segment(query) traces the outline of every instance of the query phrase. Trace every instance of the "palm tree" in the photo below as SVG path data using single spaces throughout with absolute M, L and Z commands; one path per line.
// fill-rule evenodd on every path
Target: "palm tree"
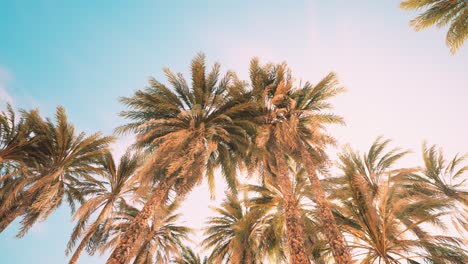
M 325 133 L 325 124 L 342 123 L 342 119 L 335 115 L 322 112 L 332 107 L 327 100 L 343 91 L 338 85 L 334 74 L 330 74 L 315 86 L 307 82 L 301 87 L 295 89 L 293 80 L 285 64 L 274 66 L 268 65 L 264 67 L 260 66 L 258 60 L 254 59 L 251 63 L 250 75 L 254 94 L 260 109 L 264 114 L 261 119 L 256 140 L 256 151 L 260 152 L 261 169 L 276 176 L 279 185 L 287 192 L 292 186 L 287 176 L 287 167 L 284 156 L 288 155 L 304 165 L 307 170 L 312 189 L 319 213 L 319 217 L 324 227 L 325 234 L 335 259 L 336 263 L 351 263 L 351 259 L 343 237 L 338 229 L 329 204 L 317 173 L 320 169 L 324 170 L 327 159 L 324 149 L 335 141 Z M 289 243 L 294 263 L 307 263 L 302 239 L 302 228 L 299 222 L 297 210 L 292 207 L 294 201 L 288 197 L 285 206 L 290 239 Z
M 75 213 L 74 218 L 78 220 L 77 224 L 67 245 L 67 254 L 71 252 L 77 240 L 82 237 L 81 241 L 70 259 L 69 264 L 75 264 L 82 252 L 88 244 L 92 236 L 107 219 L 112 218 L 116 212 L 118 203 L 134 194 L 136 186 L 133 176 L 141 162 L 141 156 L 136 154 L 132 155 L 130 152 L 126 152 L 120 159 L 118 166 L 116 164 L 111 153 L 106 153 L 100 162 L 103 170 L 95 179 L 88 179 L 87 181 L 78 183 L 82 191 L 87 197 L 86 201 Z M 86 229 L 86 224 L 94 213 L 98 214 L 97 218 Z M 99 180 L 100 175 L 103 180 Z
M 362 156 L 351 150 L 346 151 L 340 155 L 340 165 L 343 175 L 331 180 L 335 185 L 331 191 L 333 199 L 338 201 L 335 213 L 345 232 L 354 238 L 350 245 L 356 257 L 361 258 L 363 263 L 376 263 L 382 261 L 386 263 L 401 263 L 404 259 L 409 263 L 421 263 L 418 261 L 426 261 L 430 263 L 466 263 L 466 254 L 460 247 L 460 241 L 456 238 L 448 236 L 427 234 L 424 230 L 425 225 L 434 228 L 440 227 L 444 229 L 444 223 L 440 219 L 446 207 L 452 207 L 447 201 L 420 194 L 416 195 L 403 184 L 401 180 L 414 173 L 416 169 L 393 169 L 394 164 L 408 152 L 395 149 L 385 152 L 386 147 L 390 141 L 378 138 L 371 147 L 368 153 Z
M 431 146 L 425 143 L 422 147 L 424 167 L 417 173 L 409 175 L 404 179 L 406 184 L 416 192 L 425 195 L 430 195 L 434 200 L 439 198 L 444 200 L 449 199 L 449 201 L 455 205 L 455 209 L 451 215 L 453 224 L 462 235 L 468 231 L 468 193 L 465 179 L 463 177 L 468 169 L 468 165 L 464 164 L 468 157 L 467 155 L 458 155 L 447 161 L 443 153 L 442 149 L 438 149 L 436 145 Z
M 25 176 L 18 170 L 17 166 L 8 164 L 0 164 L 0 170 L 6 177 L 0 180 L 0 202 L 4 207 L 9 208 L 4 213 L 0 215 L 0 233 L 13 221 L 22 213 L 22 210 L 16 210 L 20 207 L 17 205 L 8 204 L 8 200 L 12 202 L 16 200 L 21 199 L 22 191 L 22 187 L 21 182 Z
M 39 139 L 32 132 L 29 120 L 24 117 L 28 114 L 23 111 L 23 115 L 16 121 L 16 115 L 12 107 L 8 103 L 6 111 L 2 111 L 0 114 L 0 163 L 10 162 L 22 164 L 27 160 L 29 156 L 33 155 L 32 151 L 34 144 Z M 2 178 L 6 177 L 2 174 Z
M 252 197 L 248 201 L 247 206 L 263 212 L 259 221 L 262 223 L 261 234 L 261 251 L 267 252 L 272 263 L 278 263 L 283 262 L 288 263 L 284 249 L 288 247 L 287 242 L 287 230 L 285 213 L 285 199 L 280 187 L 275 184 L 275 182 L 268 178 L 264 178 L 262 185 L 248 185 L 244 188 L 249 191 L 249 197 Z M 328 252 L 325 251 L 326 245 L 317 215 L 315 206 L 310 198 L 311 194 L 311 187 L 307 177 L 307 171 L 298 163 L 296 163 L 292 160 L 288 160 L 289 170 L 292 176 L 293 189 L 291 195 L 294 200 L 294 205 L 298 210 L 299 216 L 298 220 L 302 223 L 304 230 L 303 237 L 305 249 L 304 250 L 309 259 L 316 263 L 326 263 Z
M 275 180 L 283 196 L 286 219 L 286 225 L 287 237 L 291 262 L 294 263 L 304 264 L 309 262 L 305 252 L 305 246 L 303 225 L 300 221 L 300 216 L 292 195 L 293 191 L 293 187 L 289 174 L 286 160 L 287 151 L 285 151 L 282 145 L 283 141 L 278 138 L 285 136 L 279 128 L 282 122 L 281 117 L 283 113 L 275 103 L 279 100 L 275 95 L 290 87 L 284 87 L 283 79 L 285 72 L 285 65 L 280 65 L 275 68 L 269 64 L 263 69 L 259 67 L 257 61 L 254 59 L 251 64 L 251 75 L 253 87 L 253 94 L 257 96 L 259 111 L 265 113 L 259 121 L 258 130 L 255 145 L 252 152 L 255 166 L 259 168 L 261 174 Z M 264 79 L 261 84 L 256 84 L 255 80 L 260 78 Z
M 200 54 L 193 59 L 191 67 L 192 83 L 190 88 L 181 74 L 175 75 L 166 68 L 165 73 L 174 90 L 151 78 L 149 87 L 143 91 L 137 91 L 134 96 L 121 99 L 131 110 L 121 113 L 133 122 L 120 128 L 118 132 L 134 132 L 137 136 L 136 146 L 148 151 L 148 156 L 137 176 L 144 187 L 151 186 L 154 182 L 156 187 L 148 201 L 133 222 L 108 260 L 107 264 L 124 263 L 128 256 L 130 248 L 157 207 L 163 202 L 162 198 L 172 189 L 182 196 L 191 190 L 206 175 L 213 190 L 214 169 L 220 166 L 231 190 L 236 188 L 236 170 L 240 153 L 244 153 L 249 145 L 249 134 L 253 132 L 253 127 L 245 116 L 250 116 L 252 109 L 252 103 L 248 101 L 244 90 L 245 84 L 237 80 L 235 73 L 229 72 L 219 81 L 219 65 L 215 64 L 210 73 L 206 74 L 204 56 Z
M 215 263 L 262 263 L 266 258 L 271 263 L 291 263 L 286 256 L 288 247 L 284 195 L 280 187 L 270 178 L 265 177 L 262 185 L 248 185 L 242 186 L 247 200 L 241 202 L 236 195 L 228 193 L 226 198 L 220 207 L 215 208 L 217 215 L 209 219 L 205 232 L 206 237 L 203 243 L 206 249 L 212 249 L 209 260 Z M 306 169 L 288 159 L 290 172 L 294 176 L 292 197 L 299 212 L 299 221 L 303 222 L 304 230 L 305 252 L 308 257 L 316 263 L 326 263 L 326 253 L 324 249 L 326 244 L 322 237 L 320 225 L 316 219 L 312 202 L 307 196 L 310 192 L 310 187 L 308 183 Z M 253 261 L 250 256 L 255 256 Z
M 208 259 L 208 263 L 223 263 L 246 264 L 253 264 L 262 263 L 263 254 L 259 249 L 260 242 L 258 229 L 262 225 L 258 222 L 263 211 L 259 210 L 251 210 L 244 205 L 238 198 L 236 194 L 230 193 L 226 193 L 226 197 L 220 207 L 213 208 L 217 215 L 209 218 L 205 232 L 206 237 L 202 243 L 205 249 L 212 249 Z
M 468 192 L 466 188 L 465 180 L 463 180 L 463 176 L 466 171 L 468 171 L 468 165 L 462 165 L 468 159 L 468 155 L 457 155 L 447 162 L 441 149 L 437 149 L 436 145 L 430 146 L 424 143 L 423 148 L 423 154 L 424 168 L 422 169 L 422 173 L 415 175 L 411 175 L 413 180 L 420 182 L 418 186 L 422 192 L 424 187 L 426 192 L 430 192 L 445 196 L 453 200 L 468 206 Z
M 156 209 L 148 224 L 144 228 L 144 230 L 133 245 L 130 251 L 129 262 L 133 257 L 133 264 L 169 263 L 172 258 L 182 255 L 184 241 L 188 240 L 188 234 L 193 231 L 186 226 L 178 225 L 177 222 L 180 218 L 180 214 L 174 213 L 180 206 L 179 201 L 171 201 L 166 206 L 166 204 Z M 98 249 L 102 252 L 115 248 L 126 231 L 131 225 L 134 218 L 138 216 L 139 210 L 135 207 L 130 205 L 123 201 L 120 204 L 120 210 L 109 223 L 104 224 L 102 228 L 96 234 L 93 240 L 95 246 L 92 250 Z
M 287 246 L 289 247 L 290 258 L 292 263 L 309 263 L 305 250 L 304 229 L 303 224 L 300 218 L 299 208 L 294 196 L 293 184 L 290 178 L 288 168 L 285 159 L 286 159 L 278 148 L 272 148 L 274 138 L 272 138 L 271 144 L 259 145 L 260 147 L 265 149 L 267 151 L 263 151 L 262 164 L 260 167 L 264 176 L 274 180 L 279 187 L 278 190 L 281 194 L 282 202 L 283 202 L 286 227 Z
M 464 0 L 405 0 L 399 5 L 403 9 L 426 9 L 425 11 L 412 20 L 410 24 L 418 31 L 435 25 L 438 27 L 443 27 L 450 24 L 446 37 L 446 43 L 450 48 L 451 53 L 454 54 L 461 47 L 468 36 L 468 3 Z
M 98 173 L 102 170 L 96 166 L 101 156 L 108 151 L 108 144 L 113 141 L 113 137 L 105 137 L 98 133 L 87 136 L 84 132 L 76 135 L 74 127 L 68 120 L 63 107 L 58 107 L 56 114 L 56 123 L 49 119 L 44 120 L 40 118 L 37 112 L 30 112 L 27 118 L 32 121 L 33 133 L 40 138 L 35 149 L 35 159 L 28 161 L 35 166 L 31 176 L 22 178 L 21 185 L 26 188 L 20 200 L 15 201 L 14 205 L 17 209 L 12 214 L 24 213 L 24 217 L 21 222 L 22 226 L 18 235 L 21 238 L 37 220 L 43 220 L 59 206 L 65 197 L 73 212 L 75 207 L 75 202 L 83 202 L 83 198 L 80 192 L 75 188 L 76 184 L 85 179 L 90 178 L 92 174 Z M 14 202 L 15 198 L 13 194 L 9 199 Z M 1 214 L 12 208 L 2 210 Z
M 263 253 L 271 263 L 288 263 L 288 256 L 291 261 L 292 257 L 288 252 L 289 246 L 287 239 L 288 235 L 285 215 L 284 196 L 280 188 L 266 178 L 261 185 L 249 185 L 245 186 L 246 191 L 248 191 L 250 198 L 246 201 L 246 205 L 249 210 L 263 212 L 257 216 L 260 218 L 256 221 L 258 226 L 259 240 L 258 251 Z M 293 186 L 296 191 L 298 186 Z M 298 199 L 294 199 L 298 203 Z
M 23 212 L 13 201 L 20 199 L 24 187 L 22 180 L 28 172 L 28 167 L 25 163 L 33 158 L 35 153 L 34 149 L 35 145 L 39 138 L 32 133 L 29 119 L 25 118 L 27 114 L 23 111 L 19 120 L 16 119 L 16 115 L 12 107 L 8 103 L 6 111 L 0 113 L 0 187 L 0 211 L 4 212 L 0 214 L 0 233 L 15 219 Z

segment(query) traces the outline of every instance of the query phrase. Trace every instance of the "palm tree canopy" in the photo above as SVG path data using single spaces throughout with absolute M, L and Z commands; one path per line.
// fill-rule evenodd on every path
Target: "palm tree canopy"
M 452 159 L 447 159 L 442 150 L 435 145 L 431 145 L 424 143 L 422 149 L 424 166 L 416 173 L 408 175 L 403 179 L 408 189 L 416 193 L 429 196 L 433 199 L 448 199 L 449 203 L 454 205 L 455 208 L 450 213 L 453 225 L 466 240 L 466 234 L 468 231 L 468 188 L 465 177 L 468 166 L 466 163 L 468 155 L 455 155 Z
M 162 170 L 166 180 L 171 179 L 176 180 L 180 192 L 188 191 L 194 185 L 200 182 L 201 176 L 205 170 L 212 190 L 214 186 L 214 169 L 220 165 L 224 176 L 229 186 L 234 189 L 236 185 L 236 170 L 239 153 L 245 153 L 249 145 L 249 135 L 253 133 L 254 128 L 247 118 L 253 110 L 253 105 L 247 99 L 244 83 L 238 80 L 234 72 L 228 72 L 220 79 L 220 64 L 215 64 L 210 72 L 206 73 L 205 59 L 204 55 L 200 54 L 192 60 L 191 71 L 192 82 L 190 87 L 182 74 L 174 74 L 168 69 L 164 70 L 172 89 L 154 79 L 150 79 L 150 87 L 136 92 L 133 96 L 120 99 L 131 109 L 120 114 L 132 122 L 117 129 L 119 133 L 134 132 L 137 136 L 136 147 L 142 148 L 152 153 L 143 165 L 141 172 L 142 183 L 147 184 L 153 181 L 152 176 L 147 176 L 149 171 Z
M 261 263 L 262 258 L 262 254 L 259 248 L 260 241 L 257 232 L 259 217 L 262 214 L 260 210 L 251 210 L 242 203 L 234 193 L 226 193 L 226 197 L 220 207 L 212 209 L 216 212 L 216 216 L 209 218 L 207 222 L 207 226 L 204 233 L 206 237 L 202 243 L 205 249 L 212 249 L 208 259 L 208 263 L 243 263 L 250 264 Z
M 400 7 L 404 9 L 417 9 L 415 10 L 426 9 L 409 23 L 418 31 L 434 25 L 438 27 L 443 27 L 449 25 L 449 28 L 446 37 L 446 43 L 449 47 L 453 55 L 460 48 L 468 37 L 468 3 L 464 0 L 406 0 L 400 3 Z
M 30 161 L 36 158 L 37 144 L 41 137 L 33 133 L 31 122 L 32 120 L 27 117 L 38 112 L 36 110 L 28 111 L 20 110 L 20 117 L 18 120 L 17 115 L 10 104 L 7 104 L 6 111 L 2 111 L 0 114 L 0 164 L 2 168 L 0 170 L 0 184 L 5 184 L 5 182 L 11 178 L 25 177 L 25 174 L 28 174 L 30 169 L 27 165 L 31 165 Z M 10 183 L 8 187 L 12 187 L 13 183 Z M 4 208 L 7 204 L 2 203 Z
M 136 186 L 136 183 L 133 177 L 141 162 L 142 157 L 138 153 L 132 154 L 129 150 L 120 158 L 120 162 L 116 164 L 112 155 L 110 152 L 103 154 L 98 164 L 102 169 L 99 174 L 76 185 L 86 200 L 74 214 L 72 218 L 78 220 L 76 225 L 73 231 L 67 246 L 67 254 L 71 251 L 79 237 L 86 233 L 85 237 L 89 237 L 97 230 L 98 226 L 102 224 L 110 218 L 112 218 L 114 213 L 117 211 L 119 203 L 127 199 L 134 199 Z M 96 213 L 99 215 L 90 226 L 85 225 L 89 222 L 91 216 Z
M 441 149 L 438 149 L 436 145 L 429 146 L 426 142 L 423 146 L 423 155 L 424 167 L 422 173 L 418 179 L 430 185 L 447 196 L 457 200 L 468 206 L 468 194 L 466 180 L 462 178 L 467 170 L 468 172 L 468 164 L 465 163 L 468 159 L 468 155 L 456 155 L 450 160 L 446 160 Z
M 24 162 L 29 155 L 33 154 L 31 151 L 32 144 L 35 140 L 28 120 L 22 115 L 18 121 L 16 115 L 11 105 L 8 103 L 6 111 L 2 111 L 0 114 L 0 162 L 9 161 Z
M 31 161 L 34 165 L 34 175 L 24 179 L 26 188 L 25 194 L 28 208 L 22 222 L 22 227 L 18 236 L 23 236 L 38 219 L 43 220 L 59 206 L 65 197 L 73 212 L 77 201 L 83 203 L 83 195 L 76 187 L 84 180 L 93 180 L 92 175 L 103 170 L 98 165 L 101 156 L 108 151 L 108 147 L 114 138 L 104 136 L 100 133 L 95 133 L 88 136 L 83 132 L 76 135 L 74 126 L 69 122 L 64 107 L 58 107 L 56 113 L 56 123 L 49 119 L 42 119 L 37 112 L 32 112 L 28 115 L 34 134 L 42 138 L 37 143 L 37 147 L 35 151 L 36 158 Z
M 395 163 L 408 153 L 399 149 L 385 150 L 390 141 L 378 138 L 372 145 L 367 153 L 362 156 L 349 149 L 340 155 L 342 176 L 329 180 L 337 185 L 331 190 L 331 198 L 338 200 L 335 214 L 344 231 L 355 239 L 349 244 L 356 256 L 363 256 L 363 263 L 375 263 L 381 260 L 387 263 L 405 260 L 415 263 L 422 261 L 434 261 L 438 263 L 465 263 L 467 255 L 460 247 L 461 241 L 457 238 L 446 235 L 429 234 L 424 231 L 427 226 L 443 230 L 447 227 L 441 217 L 446 213 L 446 209 L 454 206 L 446 199 L 439 199 L 423 194 L 416 194 L 406 186 L 402 180 L 417 172 L 417 168 L 394 169 Z
M 265 151 L 270 152 L 275 149 L 282 153 L 292 155 L 297 161 L 301 161 L 301 150 L 306 149 L 316 162 L 317 167 L 328 159 L 324 151 L 327 145 L 334 143 L 334 139 L 326 133 L 326 125 L 333 124 L 343 124 L 343 118 L 326 111 L 333 109 L 328 100 L 343 92 L 343 88 L 339 86 L 335 74 L 331 73 L 315 85 L 306 82 L 298 87 L 295 83 L 290 71 L 285 64 L 273 65 L 269 64 L 262 66 L 257 59 L 252 59 L 250 69 L 250 75 L 253 93 L 256 99 L 258 110 L 262 115 L 256 119 L 258 126 L 254 155 L 265 155 Z

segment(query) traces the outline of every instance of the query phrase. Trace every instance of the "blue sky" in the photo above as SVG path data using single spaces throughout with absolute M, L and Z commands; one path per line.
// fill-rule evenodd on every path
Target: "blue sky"
M 244 1 L 86 1 L 16 1 L 3 0 L 0 4 L 0 100 L 21 108 L 40 108 L 43 114 L 50 116 L 57 105 L 65 105 L 71 119 L 80 130 L 110 132 L 123 122 L 116 114 L 124 108 L 116 100 L 146 86 L 149 75 L 163 80 L 162 67 L 166 66 L 176 71 L 187 72 L 191 58 L 198 52 L 205 52 L 209 62 L 218 61 L 227 69 L 237 70 L 241 77 L 247 78 L 249 59 L 256 55 L 265 61 L 279 62 L 287 60 L 298 80 L 317 82 L 331 70 L 337 73 L 347 93 L 335 99 L 336 112 L 346 117 L 347 126 L 330 128 L 341 144 L 349 144 L 363 151 L 375 137 L 382 135 L 394 139 L 397 145 L 414 150 L 415 154 L 408 158 L 408 163 L 418 162 L 420 146 L 424 140 L 441 145 L 449 155 L 468 151 L 468 126 L 466 122 L 468 111 L 468 49 L 465 45 L 455 56 L 451 56 L 444 42 L 445 30 L 431 29 L 416 33 L 407 25 L 414 13 L 400 10 L 396 1 Z M 64 250 L 72 226 L 67 208 L 62 208 L 20 240 L 14 238 L 17 223 L 0 235 L 0 263 L 10 264 L 37 263 L 65 263 Z M 219 200 L 210 201 L 205 187 L 201 186 L 188 197 L 183 209 L 187 223 L 199 226 L 203 223 L 207 204 L 216 204 Z M 125 138 L 113 147 L 117 153 L 122 151 L 129 140 Z M 84 257 L 79 263 L 102 263 L 103 259 Z M 217 189 L 222 194 L 223 183 Z

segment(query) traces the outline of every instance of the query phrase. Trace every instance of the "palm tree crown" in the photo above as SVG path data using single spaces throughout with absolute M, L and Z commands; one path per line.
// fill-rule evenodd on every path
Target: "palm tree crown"
M 71 252 L 76 242 L 80 236 L 84 235 L 78 247 L 72 257 L 69 263 L 76 263 L 82 251 L 89 243 L 94 233 L 98 230 L 100 225 L 109 226 L 104 224 L 117 212 L 118 204 L 122 202 L 126 199 L 132 199 L 135 195 L 136 183 L 134 175 L 141 161 L 141 155 L 126 152 L 120 159 L 119 163 L 117 166 L 111 153 L 105 153 L 99 163 L 103 170 L 93 178 L 89 178 L 85 181 L 78 184 L 82 193 L 86 196 L 86 200 L 76 212 L 72 218 L 79 220 L 70 238 L 67 248 L 67 253 Z M 86 227 L 86 224 L 94 213 L 99 214 L 92 224 Z
M 388 263 L 400 263 L 404 260 L 410 263 L 418 263 L 422 261 L 433 263 L 465 263 L 467 254 L 460 248 L 460 240 L 446 235 L 429 234 L 424 230 L 428 227 L 433 228 L 446 228 L 440 217 L 445 214 L 445 209 L 453 206 L 447 199 L 438 199 L 422 194 L 416 194 L 404 184 L 404 179 L 416 172 L 415 168 L 393 169 L 395 163 L 401 158 L 406 155 L 407 151 L 395 149 L 386 152 L 386 148 L 390 141 L 378 138 L 371 147 L 368 153 L 362 156 L 352 150 L 348 150 L 340 154 L 341 168 L 343 175 L 332 180 L 336 185 L 331 192 L 332 198 L 339 200 L 335 214 L 344 231 L 354 239 L 348 243 L 357 259 L 362 259 L 363 263 L 377 263 L 381 261 Z
M 198 55 L 192 62 L 191 68 L 192 76 L 192 84 L 190 88 L 181 74 L 173 74 L 169 69 L 165 69 L 166 75 L 173 89 L 169 89 L 163 84 L 154 79 L 150 79 L 151 86 L 143 91 L 137 91 L 133 97 L 122 98 L 122 102 L 132 110 L 122 112 L 122 116 L 133 121 L 119 128 L 119 132 L 133 131 L 137 136 L 137 147 L 149 150 L 152 154 L 143 165 L 143 170 L 139 173 L 144 177 L 146 172 L 152 169 L 165 170 L 165 180 L 176 177 L 189 186 L 199 182 L 202 173 L 207 167 L 207 175 L 211 181 L 213 170 L 219 164 L 223 169 L 223 174 L 231 188 L 235 188 L 236 180 L 236 166 L 237 158 L 231 158 L 233 154 L 244 153 L 249 145 L 249 135 L 254 129 L 245 117 L 253 109 L 251 103 L 246 100 L 244 83 L 238 80 L 233 72 L 227 72 L 223 78 L 219 79 L 220 66 L 216 63 L 207 75 L 204 55 Z
M 137 175 L 142 187 L 151 187 L 155 182 L 158 186 L 135 221 L 134 226 L 128 229 L 128 236 L 114 252 L 108 263 L 123 263 L 130 247 L 142 226 L 169 191 L 173 189 L 180 195 L 187 193 L 206 176 L 212 191 L 214 187 L 214 169 L 221 166 L 223 175 L 231 189 L 235 190 L 237 183 L 236 174 L 241 154 L 247 151 L 254 128 L 246 117 L 254 109 L 244 90 L 245 84 L 237 79 L 234 73 L 228 71 L 223 78 L 219 78 L 220 66 L 216 63 L 210 73 L 206 74 L 205 58 L 201 54 L 193 59 L 191 67 L 192 83 L 190 88 L 181 74 L 175 75 L 169 69 L 164 70 L 173 90 L 152 78 L 150 82 L 151 86 L 143 91 L 137 91 L 134 96 L 121 99 L 130 109 L 121 114 L 133 122 L 118 128 L 119 132 L 133 131 L 137 136 L 136 147 L 144 149 L 149 153 Z
M 88 136 L 84 133 L 76 134 L 74 126 L 68 122 L 64 107 L 58 107 L 56 114 L 56 123 L 49 119 L 44 120 L 35 112 L 31 112 L 28 118 L 33 121 L 32 128 L 35 135 L 42 138 L 37 143 L 35 151 L 36 158 L 29 161 L 34 168 L 33 174 L 23 179 L 22 184 L 25 188 L 21 208 L 26 208 L 19 236 L 23 236 L 37 220 L 43 220 L 59 206 L 65 197 L 74 212 L 75 202 L 83 202 L 83 194 L 76 188 L 80 182 L 86 179 L 92 178 L 92 174 L 102 171 L 97 165 L 102 155 L 108 151 L 108 145 L 114 138 L 102 136 L 99 132 Z
M 443 27 L 450 24 L 446 37 L 446 42 L 453 54 L 461 47 L 468 36 L 468 3 L 464 0 L 406 0 L 401 2 L 400 7 L 404 9 L 421 9 L 426 8 L 426 10 L 411 21 L 411 25 L 418 31 L 434 25 L 438 27 Z
M 217 215 L 209 219 L 207 223 L 208 225 L 205 231 L 206 238 L 203 242 L 206 249 L 212 249 L 210 256 L 208 258 L 209 263 L 239 263 L 252 264 L 261 263 L 263 256 L 259 250 L 260 240 L 259 241 L 258 223 L 257 223 L 262 212 L 258 210 L 251 210 L 242 203 L 235 194 L 227 193 L 226 199 L 223 202 L 220 207 L 214 208 Z

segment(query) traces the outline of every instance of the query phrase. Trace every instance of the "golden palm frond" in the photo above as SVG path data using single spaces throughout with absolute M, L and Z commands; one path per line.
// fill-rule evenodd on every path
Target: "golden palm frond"
M 426 9 L 409 23 L 418 31 L 435 25 L 440 28 L 450 24 L 446 37 L 446 43 L 449 47 L 452 54 L 456 53 L 460 48 L 468 37 L 468 3 L 464 0 L 405 0 L 399 5 L 403 9 L 417 9 L 415 10 Z

